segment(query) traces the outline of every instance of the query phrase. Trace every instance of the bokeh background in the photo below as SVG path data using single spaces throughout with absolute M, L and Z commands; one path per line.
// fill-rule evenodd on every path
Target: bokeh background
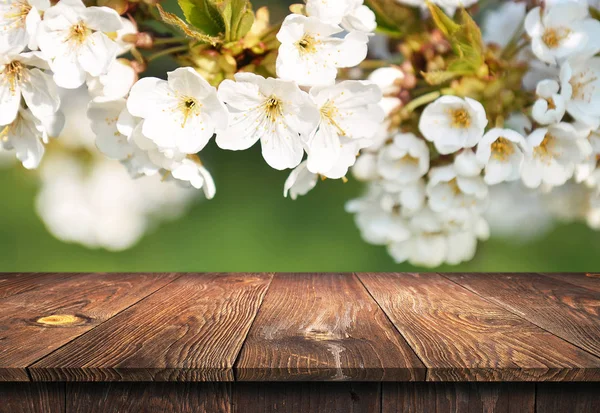
M 217 184 L 217 195 L 214 200 L 195 203 L 183 218 L 161 224 L 152 230 L 134 247 L 122 252 L 111 252 L 101 249 L 94 250 L 57 240 L 48 232 L 34 210 L 35 196 L 39 189 L 38 174 L 23 169 L 19 163 L 0 171 L 0 271 L 403 271 L 416 269 L 406 264 L 396 265 L 382 247 L 368 245 L 362 241 L 351 216 L 344 211 L 344 203 L 362 193 L 362 185 L 354 180 L 344 184 L 339 181 L 322 182 L 308 195 L 293 201 L 282 197 L 283 184 L 289 172 L 276 171 L 268 167 L 261 158 L 259 145 L 245 152 L 220 151 L 213 142 L 202 153 L 203 161 L 212 173 Z M 473 261 L 457 266 L 439 268 L 445 271 L 598 271 L 600 267 L 600 233 L 587 228 L 584 224 L 559 224 L 538 240 L 526 243 L 515 239 L 492 239 L 479 245 L 477 256 Z M 254 6 L 270 5 L 276 18 L 285 15 L 288 1 L 257 1 Z M 156 75 L 169 69 L 172 64 L 168 61 L 152 68 Z M 176 10 L 175 2 L 169 0 L 168 10 Z M 504 213 L 512 214 L 509 207 Z

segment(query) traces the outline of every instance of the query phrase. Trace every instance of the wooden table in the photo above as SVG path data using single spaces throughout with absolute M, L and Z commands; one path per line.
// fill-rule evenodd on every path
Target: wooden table
M 417 274 L 413 273 L 359 274 L 147 274 L 0 274 L 0 412 L 20 413 L 157 412 L 319 413 L 468 412 L 600 412 L 600 274 Z

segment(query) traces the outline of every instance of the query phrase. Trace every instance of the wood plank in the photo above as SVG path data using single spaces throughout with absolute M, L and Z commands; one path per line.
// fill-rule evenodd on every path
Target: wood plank
M 540 383 L 536 385 L 536 413 L 554 413 L 558 412 L 583 413 L 600 412 L 600 384 L 596 383 Z
M 234 413 L 380 413 L 381 406 L 380 384 L 371 382 L 353 383 L 328 382 L 324 383 L 308 382 L 284 383 L 280 382 L 272 383 L 238 383 L 233 386 Z
M 384 383 L 382 390 L 382 413 L 412 413 L 435 412 L 470 412 L 499 413 L 535 413 L 535 383 Z
M 72 273 L 0 273 L 0 299 L 6 298 L 15 295 L 25 292 L 42 288 L 48 285 L 52 285 L 61 280 L 67 279 L 77 275 L 78 274 Z
M 67 383 L 66 406 L 66 413 L 80 413 L 135 412 L 186 413 L 231 413 L 231 394 L 230 385 L 226 383 L 164 383 Z
M 475 274 L 458 273 L 445 275 L 446 277 L 542 328 L 599 357 L 600 357 L 600 293 L 538 274 Z
M 65 387 L 64 383 L 4 383 L 0 382 L 0 413 L 64 413 L 65 409 Z
M 25 381 L 29 380 L 26 370 L 27 366 L 96 326 L 172 281 L 177 276 L 172 274 L 84 274 L 59 280 L 54 283 L 47 283 L 44 288 L 29 291 L 0 300 L 0 381 Z
M 187 274 L 152 296 L 33 365 L 29 369 L 34 380 L 105 381 L 221 381 L 234 380 L 232 367 L 271 280 L 272 274 Z
M 540 273 L 545 276 L 553 278 L 559 281 L 566 282 L 580 286 L 591 290 L 596 292 L 600 292 L 600 273 Z
M 600 376 L 600 359 L 574 346 L 502 308 L 485 300 L 468 290 L 437 274 L 360 274 L 360 278 L 394 324 L 427 366 L 427 381 L 521 381 L 598 380 Z
M 353 274 L 319 274 L 280 274 L 276 275 L 245 343 L 235 368 L 238 380 L 245 381 L 352 380 L 356 381 L 389 380 L 422 380 L 424 376 L 424 366 Z

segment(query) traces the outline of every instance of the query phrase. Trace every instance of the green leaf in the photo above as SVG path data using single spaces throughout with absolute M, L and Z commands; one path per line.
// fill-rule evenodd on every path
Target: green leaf
M 249 0 L 226 0 L 221 6 L 221 13 L 225 26 L 225 40 L 229 42 L 236 41 L 245 36 L 249 31 L 254 21 L 254 17 Z
M 427 83 L 431 85 L 439 85 L 444 83 L 460 75 L 451 71 L 434 71 L 432 72 L 423 72 L 422 75 Z
M 460 25 L 456 23 L 443 12 L 441 8 L 434 4 L 429 2 L 427 5 L 434 21 L 438 29 L 449 39 L 453 38 L 460 29 Z
M 225 34 L 226 29 L 224 20 L 219 9 L 213 0 L 178 0 L 179 5 L 181 8 L 188 23 L 192 25 L 196 29 L 210 36 L 221 36 Z
M 191 27 L 184 21 L 174 14 L 167 12 L 157 3 L 157 8 L 158 8 L 161 19 L 166 23 L 178 28 L 188 37 L 197 40 L 214 45 L 218 44 L 221 40 L 219 38 L 210 36 L 200 32 Z
M 377 31 L 393 37 L 399 37 L 403 36 L 417 28 L 421 21 L 419 14 L 421 13 L 417 8 L 400 5 L 397 0 L 366 0 L 365 3 L 375 14 L 378 26 Z

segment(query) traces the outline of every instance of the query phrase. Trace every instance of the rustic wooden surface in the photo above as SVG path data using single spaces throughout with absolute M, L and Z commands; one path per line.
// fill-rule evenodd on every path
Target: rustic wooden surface
M 36 274 L 0 274 L 0 357 L 0 381 L 406 381 L 600 381 L 600 282 L 600 278 L 577 274 L 313 274 Z
M 355 276 L 344 274 L 279 274 L 272 283 L 241 352 L 236 368 L 237 377 L 241 381 L 353 380 L 358 381 L 405 380 L 423 380 L 425 373 L 424 366 L 386 317 Z
M 600 277 L 586 274 L 113 274 L 38 274 L 0 274 L 0 413 L 194 412 L 199 413 L 374 413 L 426 412 L 547 413 L 555 412 L 584 413 L 600 411 Z
M 272 274 L 186 274 L 156 293 L 95 329 L 34 364 L 29 369 L 34 380 L 111 381 L 230 381 L 234 380 L 232 367 L 271 280 Z

